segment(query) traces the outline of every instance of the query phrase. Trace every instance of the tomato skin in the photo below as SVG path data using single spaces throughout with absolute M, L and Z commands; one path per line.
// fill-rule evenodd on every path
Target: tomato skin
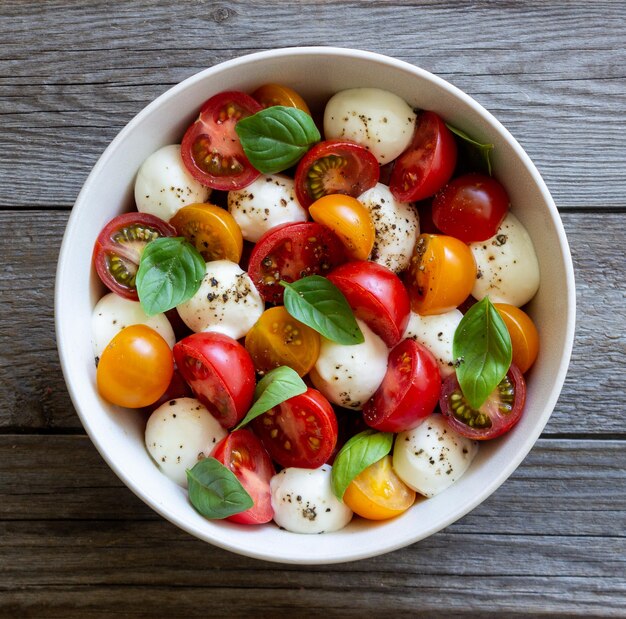
M 455 237 L 466 243 L 482 241 L 490 238 L 495 235 L 500 225 L 508 212 L 510 201 L 505 189 L 496 179 L 482 174 L 472 173 L 455 178 L 449 183 L 435 196 L 432 206 L 432 215 L 434 224 L 445 234 Z
M 449 181 L 455 169 L 457 158 L 457 147 L 452 133 L 446 126 L 443 120 L 434 112 L 425 111 L 418 116 L 412 142 L 405 152 L 396 159 L 389 183 L 390 190 L 396 199 L 405 202 L 419 201 L 434 195 Z
M 495 307 L 504 321 L 510 334 L 512 345 L 512 361 L 519 369 L 523 374 L 527 372 L 536 360 L 539 349 L 539 335 L 536 327 L 533 321 L 524 311 L 517 307 L 512 305 L 501 303 L 494 303 Z
M 363 408 L 363 414 L 366 424 L 377 430 L 387 432 L 400 432 L 417 427 L 432 413 L 438 402 L 441 389 L 441 378 L 437 362 L 434 357 L 425 347 L 411 339 L 405 339 L 389 353 L 387 372 L 379 388 Z
M 110 403 L 129 408 L 142 408 L 150 405 L 160 398 L 169 386 L 174 370 L 174 363 L 171 349 L 167 343 L 154 329 L 142 324 L 127 326 L 115 336 L 103 352 L 98 363 L 96 376 L 98 390 L 101 396 Z
M 138 301 L 135 278 L 142 252 L 146 244 L 155 238 L 176 236 L 176 231 L 174 227 L 155 216 L 145 213 L 132 212 L 120 215 L 111 220 L 101 231 L 95 243 L 92 258 L 96 271 L 102 282 L 113 292 L 127 299 Z
M 235 340 L 225 335 L 214 332 L 193 333 L 179 342 L 174 347 L 174 356 L 178 369 L 191 388 L 196 398 L 202 402 L 226 430 L 236 425 L 246 414 L 252 402 L 255 388 L 255 374 L 253 362 L 244 347 Z
M 366 261 L 355 261 L 346 263 L 336 268 L 328 275 L 328 279 L 342 292 L 357 317 L 361 319 L 392 349 L 402 338 L 410 317 L 410 301 L 408 293 L 400 278 L 391 270 L 377 263 Z
M 345 253 L 342 243 L 332 231 L 323 225 L 313 222 L 298 222 L 274 227 L 263 235 L 251 252 L 248 268 L 248 273 L 259 292 L 267 302 L 282 304 L 284 289 L 278 281 L 292 282 L 309 275 L 317 274 L 325 276 L 334 268 L 345 261 Z
M 181 155 L 185 166 L 191 175 L 202 184 L 215 189 L 227 191 L 241 189 L 255 180 L 260 174 L 251 164 L 245 155 L 235 129 L 236 121 L 259 112 L 262 108 L 260 104 L 247 94 L 239 91 L 225 91 L 210 98 L 202 105 L 198 118 L 185 132 L 181 145 Z
M 309 387 L 306 392 L 289 399 L 252 421 L 254 431 L 259 437 L 272 458 L 283 467 L 318 468 L 327 461 L 333 452 L 337 441 L 338 433 L 337 419 L 332 407 L 326 398 L 318 391 Z
M 441 411 L 450 427 L 461 435 L 474 440 L 487 440 L 498 437 L 510 430 L 520 419 L 523 411 L 526 395 L 526 384 L 522 374 L 516 365 L 512 364 L 505 378 L 493 392 L 482 406 L 479 412 L 482 416 L 483 423 L 471 425 L 459 418 L 454 412 L 455 408 L 464 405 L 469 408 L 461 391 L 455 374 L 450 375 L 443 383 L 440 400 Z M 509 400 L 503 402 L 501 390 L 502 387 L 510 392 L 503 396 Z M 501 410 L 502 404 L 510 407 L 511 411 Z M 504 384 L 508 380 L 508 385 Z
M 261 86 L 252 93 L 252 97 L 264 108 L 280 105 L 280 106 L 293 107 L 301 110 L 310 115 L 310 109 L 302 97 L 294 90 L 287 86 L 279 84 L 269 83 Z
M 260 440 L 250 431 L 246 429 L 240 429 L 232 432 L 228 435 L 216 446 L 211 455 L 233 472 L 244 488 L 250 495 L 254 502 L 253 507 L 240 513 L 229 516 L 227 520 L 242 524 L 262 524 L 270 521 L 273 517 L 269 481 L 275 473 L 275 468 L 268 454 Z
M 378 162 L 373 154 L 364 147 L 350 141 L 336 139 L 320 142 L 311 148 L 298 164 L 295 175 L 295 189 L 298 200 L 303 207 L 308 208 L 313 202 L 326 195 L 333 194 L 344 194 L 355 198 L 378 183 L 380 171 Z

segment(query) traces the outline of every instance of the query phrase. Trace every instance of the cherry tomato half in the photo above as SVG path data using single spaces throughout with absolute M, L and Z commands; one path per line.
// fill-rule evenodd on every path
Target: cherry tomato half
M 485 175 L 474 173 L 464 175 L 454 179 L 449 183 L 435 196 L 432 206 L 432 216 L 434 224 L 444 233 L 459 239 L 466 243 L 481 241 L 488 239 L 495 235 L 508 211 L 510 201 L 507 193 L 503 186 L 495 179 Z
M 177 367 L 191 388 L 197 399 L 201 401 L 224 428 L 230 428 L 236 425 L 246 414 L 252 402 L 255 388 L 255 374 L 253 362 L 244 347 L 235 340 L 223 334 L 212 332 L 194 333 L 174 345 L 174 356 Z
M 395 473 L 392 467 L 392 457 L 388 455 L 368 467 L 355 477 L 346 490 L 343 499 L 344 503 L 357 514 L 365 518 L 373 520 L 382 520 L 394 517 L 404 512 L 415 502 L 416 492 L 407 486 Z
M 243 248 L 243 239 L 241 230 L 232 215 L 226 210 L 208 203 L 188 205 L 180 209 L 170 221 L 180 236 L 184 236 L 199 252 L 206 262 L 224 259 L 239 263 Z
M 411 300 L 412 310 L 422 315 L 429 315 L 445 313 L 459 306 L 470 294 L 476 278 L 477 270 L 473 254 L 467 245 L 456 238 L 444 235 L 422 234 L 418 239 L 405 279 Z
M 248 273 L 256 287 L 265 300 L 272 303 L 282 303 L 284 288 L 278 283 L 282 280 L 292 282 L 306 276 L 316 274 L 325 275 L 337 266 L 345 261 L 345 253 L 342 243 L 334 233 L 325 226 L 312 222 L 299 222 L 274 227 L 264 234 L 252 250 L 249 261 Z
M 442 412 L 451 428 L 463 436 L 475 440 L 486 440 L 500 436 L 512 428 L 521 418 L 526 396 L 526 385 L 522 374 L 516 366 L 512 363 L 507 374 L 479 410 L 473 409 L 466 401 L 462 393 L 455 373 L 451 375 L 444 381 L 440 400 L 440 407 Z
M 454 171 L 457 158 L 457 148 L 454 137 L 441 118 L 433 112 L 426 111 L 419 114 L 411 143 L 405 152 L 400 155 L 396 161 L 392 172 L 389 187 L 391 192 L 399 201 L 408 202 L 422 200 L 434 195 L 438 191 L 448 182 Z
M 163 337 L 153 329 L 143 324 L 127 326 L 115 336 L 104 350 L 98 362 L 96 378 L 99 393 L 107 401 L 117 405 L 129 408 L 140 408 L 148 406 L 160 398 L 170 383 L 174 370 L 174 362 L 171 349 Z
M 280 105 L 280 106 L 293 107 L 301 110 L 310 115 L 311 113 L 304 99 L 295 91 L 288 86 L 271 83 L 261 86 L 252 93 L 252 97 L 264 108 Z
M 130 212 L 116 217 L 103 228 L 95 242 L 93 254 L 93 263 L 102 282 L 112 291 L 123 297 L 136 301 L 138 297 L 136 289 L 135 280 L 140 258 L 147 243 L 159 237 L 172 237 L 177 235 L 174 227 L 155 216 L 144 213 Z
M 227 191 L 241 189 L 254 181 L 260 174 L 250 163 L 244 152 L 234 127 L 240 119 L 253 115 L 262 109 L 261 105 L 246 93 L 235 91 L 226 91 L 213 96 L 203 104 L 198 118 L 187 130 L 181 143 L 181 153 L 184 164 L 191 175 L 202 184 L 215 189 Z
M 380 431 L 391 432 L 402 432 L 416 427 L 433 412 L 439 399 L 441 388 L 441 378 L 437 362 L 432 354 L 422 345 L 411 339 L 406 339 L 399 343 L 389 354 L 387 371 L 379 388 L 363 408 L 364 421 L 370 426 Z
M 312 147 L 300 161 L 297 167 L 295 177 L 295 189 L 297 198 L 301 205 L 307 208 L 315 201 L 326 195 L 333 194 L 345 194 L 355 198 L 378 182 L 380 172 L 378 163 L 374 155 L 364 147 L 350 141 L 337 139 L 322 142 Z
M 260 524 L 268 522 L 273 518 L 273 510 L 271 505 L 270 480 L 275 473 L 275 469 L 267 452 L 258 438 L 250 431 L 246 429 L 240 429 L 229 434 L 216 446 L 211 455 L 233 472 L 253 500 L 254 506 L 245 511 L 231 516 L 226 520 L 243 524 Z
M 524 311 L 517 307 L 512 305 L 500 303 L 495 303 L 495 307 L 504 321 L 510 334 L 512 346 L 512 361 L 519 369 L 524 374 L 534 363 L 538 354 L 539 346 L 539 335 L 536 327 L 532 320 Z
M 310 388 L 304 393 L 289 399 L 254 420 L 253 428 L 274 460 L 285 467 L 317 468 L 326 462 L 334 450 L 338 434 L 337 420 L 333 408 L 325 397 L 317 390 Z
M 410 303 L 409 296 L 400 278 L 389 269 L 377 263 L 366 261 L 356 261 L 344 264 L 336 268 L 328 275 L 328 279 L 343 293 L 356 316 L 364 321 L 390 348 L 396 345 L 402 338 L 410 317 Z

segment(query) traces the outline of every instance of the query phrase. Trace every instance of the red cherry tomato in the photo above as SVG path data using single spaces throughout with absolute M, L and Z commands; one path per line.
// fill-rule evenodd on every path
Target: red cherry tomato
M 362 319 L 375 333 L 381 337 L 390 348 L 396 345 L 402 338 L 410 316 L 410 300 L 407 291 L 399 277 L 389 269 L 376 263 L 367 261 L 356 261 L 344 264 L 336 268 L 328 275 L 328 279 L 341 291 L 358 318 Z
M 443 187 L 450 179 L 454 171 L 457 158 L 457 147 L 453 135 L 439 116 L 433 112 L 427 112 L 420 113 L 417 119 L 415 131 L 411 143 L 405 152 L 400 155 L 396 161 L 391 176 L 389 188 L 396 199 L 405 202 L 422 200 L 433 195 Z
M 158 408 L 163 404 L 172 400 L 185 397 L 194 397 L 191 389 L 178 370 L 174 369 L 173 375 L 165 392 L 159 399 L 149 406 L 145 407 L 145 412 L 152 412 Z
M 338 436 L 338 426 L 334 410 L 326 398 L 317 390 L 308 388 L 305 393 L 289 399 L 254 420 L 253 425 L 255 431 L 274 460 L 285 467 L 317 468 L 326 462 L 333 452 Z
M 227 517 L 230 521 L 243 524 L 260 524 L 268 522 L 273 518 L 273 510 L 271 505 L 270 480 L 275 473 L 275 469 L 267 452 L 258 438 L 250 431 L 246 429 L 240 429 L 231 433 L 218 443 L 211 455 L 233 472 L 253 500 L 254 506 L 246 511 Z
M 174 356 L 178 369 L 191 388 L 197 399 L 203 403 L 224 428 L 230 428 L 236 425 L 246 414 L 252 402 L 255 386 L 255 373 L 253 363 L 246 349 L 235 340 L 223 334 L 211 332 L 204 332 L 190 335 L 174 345 Z
M 391 351 L 388 360 L 388 368 L 382 383 L 376 392 L 363 408 L 364 421 L 371 427 L 386 432 L 399 432 L 416 427 L 433 412 L 439 399 L 441 388 L 441 379 L 438 365 L 434 357 L 425 347 L 411 339 L 405 339 Z
M 250 96 L 242 92 L 229 91 L 217 94 L 206 101 L 201 108 L 198 119 L 187 129 L 181 144 L 181 154 L 185 166 L 191 175 L 202 184 L 218 190 L 238 190 L 253 182 L 260 174 L 251 164 L 245 155 L 234 126 L 240 119 L 253 115 L 261 110 L 262 106 Z
M 157 217 L 146 213 L 130 212 L 116 217 L 103 228 L 95 242 L 93 254 L 93 263 L 102 282 L 112 291 L 125 298 L 137 301 L 138 297 L 135 283 L 135 279 L 140 259 L 144 249 L 148 242 L 160 237 L 171 237 L 176 236 L 175 228 Z
M 526 385 L 522 374 L 516 365 L 512 364 L 507 374 L 479 410 L 472 409 L 463 396 L 455 373 L 450 375 L 443 384 L 440 400 L 440 408 L 450 427 L 460 434 L 474 440 L 486 440 L 500 436 L 512 428 L 521 418 L 526 396 Z
M 279 283 L 280 281 L 293 282 L 303 277 L 315 274 L 325 275 L 345 260 L 345 255 L 343 245 L 337 236 L 325 226 L 312 222 L 301 222 L 274 227 L 264 234 L 255 246 L 250 256 L 248 272 L 255 285 L 266 301 L 273 303 L 282 303 L 284 289 Z
M 307 208 L 314 202 L 326 195 L 333 194 L 345 194 L 356 198 L 362 193 L 377 184 L 379 177 L 379 165 L 374 155 L 365 148 L 353 142 L 338 139 L 321 142 L 312 147 L 300 161 L 297 167 L 295 177 L 295 185 L 296 195 L 301 205 Z
M 467 243 L 482 241 L 494 236 L 508 211 L 510 201 L 507 193 L 503 186 L 495 179 L 481 174 L 474 173 L 461 176 L 453 180 L 444 187 L 442 191 L 435 196 L 432 206 L 432 215 L 434 224 L 444 233 L 457 238 Z

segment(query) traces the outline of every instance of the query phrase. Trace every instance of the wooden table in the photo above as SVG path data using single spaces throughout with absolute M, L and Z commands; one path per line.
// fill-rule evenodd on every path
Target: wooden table
M 228 2 L 158 1 L 113 3 L 3 0 L 0 7 L 0 253 L 3 263 L 0 288 L 0 613 L 5 617 L 184 616 L 272 616 L 284 610 L 299 616 L 494 615 L 498 617 L 556 615 L 626 616 L 626 407 L 624 402 L 626 306 L 625 302 L 626 154 L 626 5 L 621 1 L 475 2 L 235 0 Z M 560 209 L 574 257 L 578 292 L 578 325 L 572 364 L 561 397 L 541 439 L 513 476 L 479 508 L 444 531 L 403 550 L 362 562 L 324 567 L 281 566 L 244 558 L 202 543 L 157 516 L 120 483 L 86 437 L 68 396 L 59 367 L 53 328 L 53 287 L 57 254 L 70 209 L 84 180 L 106 145 L 141 108 L 172 85 L 206 67 L 246 53 L 279 46 L 322 44 L 362 48 L 392 55 L 434 72 L 471 94 L 507 126 L 537 164 Z

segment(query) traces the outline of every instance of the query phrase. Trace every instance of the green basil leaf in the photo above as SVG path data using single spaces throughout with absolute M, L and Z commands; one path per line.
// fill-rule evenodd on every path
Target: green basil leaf
M 352 480 L 364 470 L 390 453 L 393 442 L 393 434 L 386 432 L 378 432 L 372 429 L 364 431 L 350 438 L 341 449 L 334 460 L 331 473 L 331 481 L 333 492 L 338 499 L 342 500 L 345 492 Z
M 288 399 L 306 392 L 307 387 L 296 371 L 287 366 L 280 366 L 267 373 L 258 383 L 255 390 L 255 401 L 243 420 L 238 425 L 235 429 L 239 429 L 260 415 Z
M 253 115 L 240 120 L 235 127 L 244 151 L 251 164 L 262 173 L 270 174 L 282 171 L 297 163 L 313 144 L 321 140 L 321 136 L 310 115 L 296 108 L 283 106 L 272 106 Z
M 469 309 L 459 324 L 455 332 L 453 342 L 453 356 L 458 360 L 456 374 L 462 391 L 471 408 L 478 409 L 506 375 L 512 361 L 512 348 L 510 336 L 507 327 L 497 310 L 487 296 Z
M 164 312 L 189 299 L 196 293 L 206 272 L 206 263 L 198 251 L 182 237 L 178 238 L 162 237 L 149 242 L 146 246 L 141 257 L 136 278 L 137 291 L 142 308 L 148 315 L 152 315 Z
M 312 328 L 328 339 L 341 344 L 350 345 L 364 343 L 364 338 L 351 309 L 346 299 L 339 289 L 326 278 L 318 275 L 312 275 L 298 280 L 292 283 L 281 281 L 280 284 L 285 287 L 284 300 L 284 305 L 288 313 L 301 322 Z
M 186 471 L 188 483 L 188 493 L 190 501 L 196 510 L 205 517 L 211 519 L 221 519 L 242 512 L 254 506 L 254 501 L 234 474 L 226 467 L 214 458 L 210 457 L 201 460 L 191 469 Z
M 463 131 L 446 123 L 449 130 L 458 137 L 457 144 L 459 147 L 461 158 L 467 165 L 468 171 L 482 172 L 492 176 L 492 168 L 490 155 L 495 145 L 488 143 L 481 143 L 475 140 Z

